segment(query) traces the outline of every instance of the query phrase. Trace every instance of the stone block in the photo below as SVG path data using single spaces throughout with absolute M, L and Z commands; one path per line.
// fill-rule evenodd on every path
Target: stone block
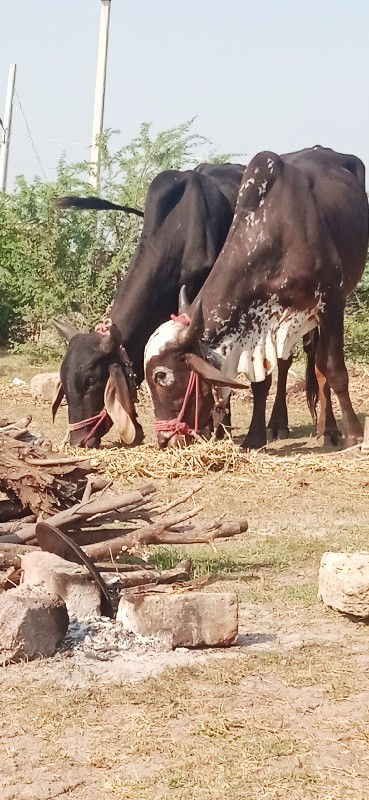
M 126 630 L 144 637 L 153 637 L 162 639 L 173 647 L 196 647 L 229 646 L 238 634 L 238 605 L 236 595 L 231 593 L 185 592 L 132 593 L 126 592 L 120 600 L 116 619 L 121 622 Z
M 26 554 L 21 558 L 21 565 L 24 583 L 30 586 L 40 586 L 50 593 L 58 595 L 64 600 L 70 616 L 79 619 L 91 616 L 97 616 L 101 614 L 101 597 L 99 588 L 92 579 L 87 569 L 77 564 L 67 561 L 52 553 L 38 551 Z
M 53 398 L 56 383 L 60 378 L 59 373 L 55 372 L 51 372 L 47 373 L 41 373 L 33 376 L 30 382 L 30 389 L 31 393 L 34 398 L 47 403 L 51 403 Z
M 322 557 L 319 571 L 318 586 L 318 597 L 328 606 L 338 611 L 360 618 L 369 618 L 369 552 L 346 553 L 332 552 L 325 552 Z
M 60 597 L 48 593 L 41 589 L 23 585 L 0 594 L 0 664 L 8 661 L 31 660 L 38 657 L 46 657 L 54 654 L 58 645 L 64 637 L 68 627 L 69 621 L 67 610 L 64 602 Z

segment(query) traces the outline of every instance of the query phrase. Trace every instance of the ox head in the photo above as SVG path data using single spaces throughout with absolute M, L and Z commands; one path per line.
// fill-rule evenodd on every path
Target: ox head
M 204 330 L 202 307 L 199 297 L 191 307 L 192 314 L 191 319 L 187 316 L 188 304 L 185 298 L 185 292 L 182 288 L 179 305 L 179 316 L 161 325 L 150 338 L 145 348 L 145 376 L 153 404 L 158 443 L 161 448 L 177 444 L 179 437 L 184 435 L 187 443 L 194 438 L 204 437 L 209 438 L 213 429 L 214 412 L 219 412 L 225 404 L 232 388 L 244 388 L 242 385 L 225 376 L 211 363 L 212 355 L 200 341 Z
M 85 334 L 81 333 L 70 324 L 54 320 L 54 324 L 58 332 L 68 341 L 68 349 L 60 369 L 60 380 L 56 386 L 52 406 L 53 420 L 64 395 L 67 399 L 70 434 L 70 445 L 75 446 L 99 447 L 102 439 L 114 423 L 124 444 L 131 446 L 141 443 L 143 436 L 142 428 L 137 422 L 134 402 L 135 398 L 130 380 L 131 369 L 125 352 L 122 347 L 121 335 L 117 327 L 111 323 L 94 332 Z

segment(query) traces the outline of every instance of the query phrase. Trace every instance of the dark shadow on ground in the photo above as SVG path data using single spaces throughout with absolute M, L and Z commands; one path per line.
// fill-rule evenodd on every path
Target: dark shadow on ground
M 235 641 L 234 646 L 241 647 L 249 647 L 257 645 L 264 644 L 269 642 L 273 642 L 273 643 L 277 640 L 277 636 L 274 634 L 255 633 L 251 634 L 239 634 Z

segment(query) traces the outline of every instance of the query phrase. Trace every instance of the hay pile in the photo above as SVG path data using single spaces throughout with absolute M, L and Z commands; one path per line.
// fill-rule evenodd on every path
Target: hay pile
M 87 451 L 90 462 L 95 466 L 101 465 L 105 467 L 105 476 L 113 480 L 122 479 L 133 481 L 139 478 L 148 478 L 152 480 L 179 478 L 202 478 L 213 473 L 225 473 L 237 476 L 275 477 L 282 472 L 284 477 L 320 472 L 326 474 L 334 475 L 354 472 L 369 476 L 369 458 L 360 455 L 358 450 L 313 454 L 309 453 L 286 456 L 258 451 L 249 453 L 243 450 L 228 436 L 222 441 L 212 440 L 183 447 L 169 448 L 161 452 L 156 444 L 147 443 L 135 449 L 113 448 Z M 70 451 L 81 455 L 81 449 Z

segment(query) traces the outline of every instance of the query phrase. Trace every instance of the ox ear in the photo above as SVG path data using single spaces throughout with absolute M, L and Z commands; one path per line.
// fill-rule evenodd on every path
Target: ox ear
M 242 389 L 247 388 L 245 384 L 242 384 L 232 379 L 229 379 L 216 368 L 195 354 L 187 353 L 185 357 L 186 364 L 205 381 L 213 385 L 228 387 L 234 389 Z
M 190 306 L 190 303 L 187 296 L 186 289 L 185 285 L 183 285 L 180 290 L 179 294 L 178 307 L 178 311 L 179 315 L 183 314 L 187 312 Z
M 79 333 L 78 329 L 74 327 L 74 326 L 67 322 L 53 318 L 52 321 L 57 331 L 61 336 L 63 338 L 69 343 L 72 338 Z
M 133 405 L 130 398 L 129 392 L 123 371 L 116 365 L 112 365 L 110 369 L 110 374 L 105 391 L 104 398 L 105 406 L 113 422 L 119 433 L 122 440 L 125 444 L 130 445 L 134 442 L 136 435 L 136 429 L 132 417 L 135 413 Z
M 53 422 L 54 422 L 57 411 L 62 401 L 65 394 L 60 379 L 55 385 L 51 408 L 52 412 L 52 418 Z

